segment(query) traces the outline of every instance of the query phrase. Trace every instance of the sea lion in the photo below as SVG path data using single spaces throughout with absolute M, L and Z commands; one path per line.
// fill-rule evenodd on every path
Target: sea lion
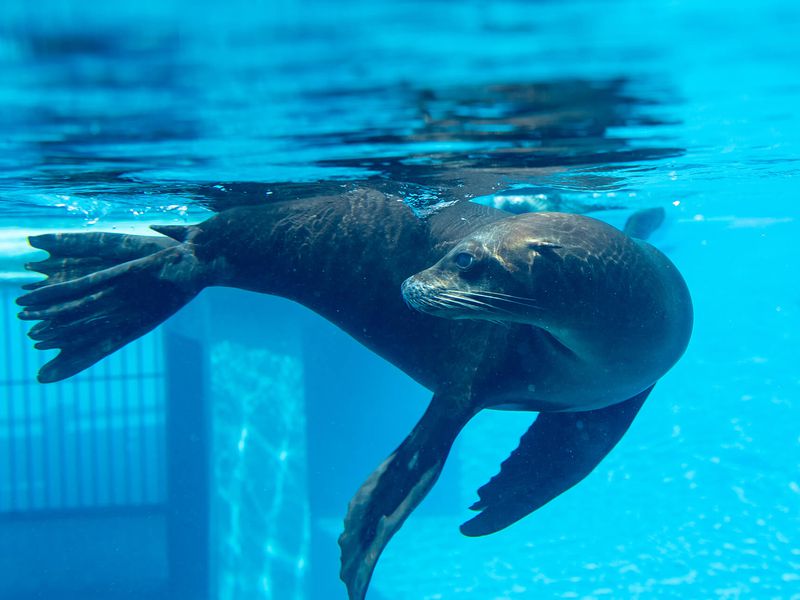
M 461 527 L 464 535 L 477 536 L 500 530 L 548 502 L 586 476 L 621 438 L 657 380 L 679 359 L 688 342 L 693 319 L 687 287 L 673 264 L 654 248 L 592 218 L 556 213 L 515 215 L 463 201 L 421 220 L 397 197 L 364 188 L 347 194 L 229 209 L 197 225 L 153 227 L 164 236 L 138 236 L 107 233 L 65 233 L 31 237 L 30 244 L 51 254 L 47 259 L 27 266 L 48 278 L 26 287 L 32 291 L 18 299 L 21 319 L 42 321 L 29 331 L 38 349 L 59 348 L 61 352 L 38 373 L 41 382 L 57 381 L 77 373 L 155 327 L 209 285 L 229 286 L 288 297 L 321 314 L 433 392 L 432 402 L 408 437 L 371 475 L 350 501 L 341 538 L 342 576 L 352 600 L 362 600 L 381 550 L 435 483 L 456 435 L 477 412 L 490 407 L 541 412 L 497 476 L 479 490 L 478 515 Z

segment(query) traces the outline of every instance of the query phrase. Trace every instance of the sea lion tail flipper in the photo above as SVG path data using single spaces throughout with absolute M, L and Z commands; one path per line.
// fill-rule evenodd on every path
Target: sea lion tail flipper
M 579 482 L 590 473 L 618 442 L 629 427 L 651 390 L 653 386 L 625 401 L 605 408 L 584 412 L 540 413 L 532 426 L 522 437 L 519 446 L 502 464 L 500 473 L 478 490 L 480 500 L 469 508 L 482 512 L 461 526 L 461 532 L 468 536 L 480 536 L 496 532 L 512 524 L 542 506 Z
M 40 369 L 38 379 L 42 382 L 55 382 L 74 375 L 154 328 L 195 296 L 203 286 L 201 274 L 204 270 L 188 244 L 178 244 L 168 238 L 105 233 L 68 233 L 33 236 L 29 241 L 33 247 L 47 251 L 50 255 L 47 259 L 25 265 L 28 269 L 48 276 L 45 280 L 26 286 L 30 292 L 16 300 L 24 309 L 18 316 L 24 320 L 40 320 L 29 333 L 37 349 L 60 349 L 60 353 Z
M 364 600 L 370 579 L 381 552 L 406 519 L 427 494 L 438 478 L 455 438 L 472 415 L 472 411 L 460 411 L 452 407 L 466 404 L 453 401 L 453 397 L 435 395 L 424 415 L 401 445 L 372 473 L 350 501 L 339 543 L 341 550 L 341 566 L 340 577 L 347 587 L 349 600 Z

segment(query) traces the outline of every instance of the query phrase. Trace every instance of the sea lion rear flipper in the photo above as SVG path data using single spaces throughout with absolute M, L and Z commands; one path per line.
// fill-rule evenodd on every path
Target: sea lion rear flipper
M 591 411 L 562 413 L 540 413 L 532 426 L 522 437 L 519 446 L 502 464 L 500 473 L 478 490 L 480 500 L 469 508 L 482 512 L 461 526 L 462 533 L 468 536 L 481 536 L 501 530 L 541 507 L 586 477 L 612 449 L 627 430 L 653 387 L 653 386 L 623 402 L 604 408 Z
M 410 514 L 428 493 L 438 478 L 451 447 L 459 432 L 474 413 L 466 408 L 459 410 L 457 406 L 467 406 L 448 396 L 436 395 L 423 416 L 406 439 L 368 478 L 350 501 L 344 524 L 344 530 L 339 539 L 341 550 L 341 578 L 347 586 L 349 600 L 364 600 L 374 568 L 383 549 Z
M 51 255 L 46 259 L 27 264 L 26 269 L 46 275 L 46 279 L 39 280 L 22 286 L 24 290 L 34 290 L 45 286 L 75 279 L 122 263 L 149 255 L 166 248 L 176 245 L 176 241 L 160 236 L 148 236 L 101 232 L 58 233 L 33 236 L 28 239 L 32 247 L 46 251 Z
M 193 298 L 203 287 L 203 265 L 198 261 L 189 245 L 176 243 L 164 237 L 100 233 L 73 234 L 65 233 L 30 237 L 31 246 L 49 252 L 50 258 L 26 265 L 28 269 L 47 275 L 46 279 L 26 287 L 31 291 L 16 300 L 24 309 L 19 315 L 20 319 L 42 321 L 31 329 L 28 336 L 37 341 L 36 349 L 60 349 L 60 353 L 40 369 L 38 377 L 40 382 L 55 382 L 76 374 L 135 339 L 151 330 Z

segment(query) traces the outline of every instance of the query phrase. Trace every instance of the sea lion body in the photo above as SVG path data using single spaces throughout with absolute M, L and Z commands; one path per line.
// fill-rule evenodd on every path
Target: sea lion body
M 358 341 L 399 368 L 428 389 L 435 390 L 446 369 L 437 358 L 467 329 L 486 329 L 486 324 L 454 324 L 408 309 L 399 290 L 403 280 L 433 263 L 443 252 L 437 249 L 427 226 L 400 200 L 370 190 L 341 197 L 327 197 L 268 206 L 234 208 L 208 220 L 189 233 L 189 242 L 204 248 L 198 255 L 212 267 L 210 276 L 215 285 L 225 285 L 289 298 L 313 310 L 345 331 Z
M 421 220 L 397 197 L 364 188 L 342 195 L 228 209 L 197 226 L 153 228 L 171 238 L 112 234 L 58 234 L 31 238 L 31 244 L 49 252 L 51 257 L 29 267 L 49 277 L 27 288 L 33 291 L 19 299 L 22 319 L 42 321 L 29 332 L 39 348 L 60 348 L 62 352 L 39 372 L 40 381 L 58 381 L 81 371 L 156 326 L 209 285 L 228 286 L 291 298 L 323 316 L 433 392 L 432 402 L 412 432 L 363 484 L 350 503 L 342 536 L 342 576 L 352 600 L 363 600 L 376 562 L 384 546 L 434 484 L 459 430 L 482 408 L 542 411 L 496 477 L 479 490 L 478 515 L 461 527 L 466 535 L 483 535 L 504 528 L 559 495 L 587 475 L 622 437 L 658 378 L 678 360 L 688 341 L 692 320 L 689 294 L 675 267 L 655 249 L 591 218 L 554 213 L 516 216 L 463 201 Z
M 684 282 L 670 261 L 646 242 L 631 239 L 612 227 L 589 217 L 556 213 L 534 213 L 516 216 L 472 204 L 446 209 L 429 221 L 420 220 L 401 200 L 368 190 L 339 197 L 318 198 L 300 203 L 232 209 L 198 226 L 186 240 L 203 249 L 195 254 L 213 267 L 211 282 L 290 298 L 314 310 L 435 393 L 452 375 L 453 365 L 468 363 L 477 366 L 473 386 L 482 408 L 512 407 L 517 410 L 589 410 L 624 400 L 652 385 L 683 353 L 691 327 L 691 305 Z M 443 269 L 438 262 L 470 245 L 491 245 L 493 255 L 512 255 L 508 242 L 522 229 L 558 249 L 538 253 L 528 249 L 514 255 L 524 277 L 537 279 L 535 294 L 544 306 L 538 323 L 507 323 L 503 326 L 473 318 L 443 318 L 409 310 L 400 286 L 413 275 Z M 558 264 L 549 264 L 558 253 Z

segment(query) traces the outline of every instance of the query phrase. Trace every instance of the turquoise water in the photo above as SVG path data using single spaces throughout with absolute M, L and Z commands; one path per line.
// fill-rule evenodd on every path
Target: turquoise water
M 26 232 L 47 229 L 134 231 L 151 224 L 201 220 L 215 207 L 327 193 L 364 183 L 401 194 L 421 213 L 458 198 L 587 212 L 618 224 L 635 208 L 663 207 L 668 218 L 651 240 L 668 254 L 686 277 L 695 302 L 695 333 L 685 357 L 661 382 L 620 444 L 589 478 L 524 521 L 488 538 L 466 539 L 457 532 L 478 487 L 492 475 L 530 422 L 524 414 L 481 414 L 461 436 L 441 483 L 452 492 L 421 507 L 389 545 L 375 573 L 371 592 L 396 600 L 467 598 L 800 598 L 800 376 L 796 367 L 800 316 L 797 177 L 800 173 L 799 7 L 794 3 L 652 2 L 344 2 L 122 2 L 101 6 L 91 1 L 5 1 L 0 13 L 0 261 L 8 286 L 20 283 Z M 374 410 L 361 463 L 331 464 L 321 477 L 351 491 L 408 431 L 427 399 L 396 373 L 369 362 L 362 378 L 391 398 Z M 301 598 L 292 578 L 330 581 L 326 592 L 308 592 L 308 597 L 345 597 L 337 581 L 335 536 L 317 538 L 331 550 L 308 563 L 307 532 L 300 532 L 291 552 L 277 559 L 259 543 L 248 545 L 268 558 L 216 561 L 226 569 L 268 570 L 272 562 L 291 565 L 289 583 L 259 575 L 251 587 L 217 585 L 218 598 Z M 279 303 L 258 306 L 275 323 L 298 321 L 297 330 L 319 332 L 351 368 L 371 359 L 292 307 Z M 267 356 L 253 355 L 270 373 L 296 373 L 304 353 L 264 333 Z M 311 529 L 338 531 L 348 495 L 336 488 Z M 331 403 L 375 403 L 368 391 L 329 390 Z M 247 525 L 247 513 L 262 504 L 233 501 L 237 520 L 224 535 Z M 324 385 L 318 368 L 306 363 L 308 393 Z M 21 330 L 9 325 L 3 336 L 21 348 L 28 347 Z M 231 444 L 244 443 L 242 418 L 237 415 Z M 396 407 L 392 390 L 401 390 L 408 402 Z M 211 305 L 215 311 L 239 298 L 224 297 Z M 226 356 L 219 345 L 212 355 L 215 366 Z M 301 339 L 287 324 L 281 336 Z M 213 382 L 232 396 L 227 379 Z M 292 451 L 275 443 L 273 454 Z

